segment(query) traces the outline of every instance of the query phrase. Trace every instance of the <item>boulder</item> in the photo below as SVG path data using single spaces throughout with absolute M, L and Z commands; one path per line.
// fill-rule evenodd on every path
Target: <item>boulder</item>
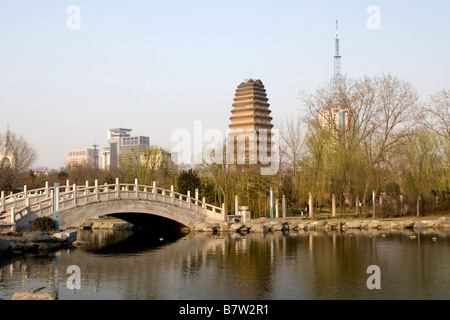
M 0 239 L 0 254 L 4 253 L 9 251 L 11 246 L 10 247 L 10 242 L 8 240 L 1 238 Z
M 320 221 L 316 221 L 312 223 L 315 227 L 315 229 L 324 229 L 325 227 L 328 223 L 328 221 L 322 220 Z
M 55 237 L 51 236 L 49 233 L 45 232 L 25 232 L 22 237 L 31 242 L 37 243 L 42 242 L 47 242 L 51 241 L 55 242 L 59 240 Z
M 219 224 L 217 223 L 205 223 L 205 224 L 202 230 L 200 231 L 208 232 L 212 232 L 217 231 L 218 227 L 219 229 Z
M 267 223 L 266 226 L 267 228 L 273 231 L 283 231 L 283 224 L 279 222 L 275 222 L 274 221 L 270 222 L 267 226 Z
M 437 220 L 425 220 L 421 222 L 425 224 L 429 227 L 427 228 L 435 228 L 437 225 Z
M 299 223 L 297 228 L 299 229 L 297 230 L 307 230 L 309 223 L 310 222 L 303 222 Z
M 390 228 L 393 229 L 403 229 L 404 227 L 401 222 L 397 221 L 391 221 L 390 224 Z
M 90 244 L 90 242 L 86 241 L 76 240 L 78 241 L 75 241 L 71 244 L 74 246 L 86 246 Z
M 242 223 L 238 222 L 237 223 L 233 223 L 229 226 L 229 230 L 231 231 L 238 232 L 243 228 L 246 226 Z
M 420 221 L 416 221 L 418 222 L 415 222 L 413 228 L 416 229 L 427 229 L 428 227 L 428 225 Z
M 342 225 L 342 229 L 346 230 L 347 229 L 360 229 L 361 227 L 361 222 L 355 221 L 347 221 Z
M 12 300 L 57 300 L 58 298 L 57 291 L 53 289 L 44 287 L 30 287 L 17 292 L 12 296 Z
M 263 224 L 254 224 L 252 227 L 251 225 L 250 232 L 260 233 L 264 233 L 269 231 L 265 225 Z
M 324 227 L 324 229 L 329 230 L 340 230 L 341 228 L 341 222 L 339 221 L 329 221 Z
M 390 222 L 388 221 L 380 221 L 377 228 L 380 230 L 390 229 Z
M 380 221 L 378 220 L 371 220 L 368 224 L 367 228 L 368 227 L 370 229 L 374 228 L 378 228 L 379 224 L 380 226 Z
M 450 218 L 446 217 L 442 217 L 438 219 L 437 223 L 437 227 L 440 228 L 450 228 Z
M 229 231 L 229 223 L 227 222 L 223 222 L 219 224 L 220 231 L 225 231 L 223 232 Z
M 407 228 L 409 229 L 414 227 L 414 221 L 412 220 L 404 220 L 406 221 L 402 221 L 401 223 L 403 227 L 403 228 Z

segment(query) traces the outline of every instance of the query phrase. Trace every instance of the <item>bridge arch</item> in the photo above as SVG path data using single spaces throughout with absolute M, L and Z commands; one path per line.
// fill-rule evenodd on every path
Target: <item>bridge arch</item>
M 94 217 L 106 215 L 116 216 L 120 215 L 120 218 L 127 221 L 127 214 L 131 219 L 133 214 L 143 214 L 152 215 L 168 219 L 174 221 L 183 226 L 189 227 L 194 223 L 198 221 L 205 221 L 205 216 L 199 214 L 194 211 L 185 208 L 157 202 L 153 202 L 145 200 L 128 199 L 126 200 L 112 200 L 92 203 L 86 205 L 65 210 L 60 213 L 60 228 L 65 229 L 78 225 L 82 222 Z

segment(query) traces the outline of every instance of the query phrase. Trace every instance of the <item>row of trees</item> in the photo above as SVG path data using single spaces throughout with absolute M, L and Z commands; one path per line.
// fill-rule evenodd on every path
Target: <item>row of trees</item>
M 379 77 L 356 79 L 344 79 L 334 87 L 324 86 L 312 94 L 305 94 L 301 96 L 304 113 L 293 120 L 287 120 L 283 126 L 284 155 L 286 168 L 284 172 L 291 185 L 289 199 L 293 205 L 297 206 L 304 202 L 309 192 L 313 194 L 318 206 L 329 206 L 330 194 L 335 194 L 341 210 L 353 206 L 357 196 L 364 204 L 370 202 L 374 190 L 384 204 L 381 208 L 383 215 L 388 216 L 427 212 L 431 212 L 438 209 L 445 210 L 450 207 L 450 130 L 450 92 L 445 90 L 437 93 L 424 103 L 420 102 L 418 94 L 411 84 L 389 75 Z
M 131 152 L 125 156 L 119 169 L 101 170 L 85 167 L 70 167 L 47 171 L 45 175 L 37 174 L 30 168 L 36 157 L 36 152 L 24 140 L 11 133 L 0 137 L 0 150 L 13 149 L 19 166 L 2 165 L 0 169 L 1 190 L 9 191 L 25 184 L 30 188 L 41 187 L 47 181 L 65 183 L 65 179 L 78 184 L 97 179 L 102 183 L 114 183 L 116 177 L 132 184 L 136 178 L 143 184 L 151 185 L 154 180 L 159 186 L 169 188 L 172 184 L 178 192 L 194 194 L 196 188 L 200 189 L 200 197 L 206 197 L 209 202 L 220 206 L 224 203 L 229 213 L 233 212 L 235 195 L 239 195 L 240 204 L 250 206 L 253 217 L 269 215 L 269 188 L 274 187 L 276 199 L 285 194 L 290 214 L 294 214 L 304 210 L 311 192 L 316 207 L 326 211 L 331 205 L 331 195 L 335 194 L 339 212 L 354 211 L 355 200 L 360 199 L 363 204 L 371 204 L 373 190 L 377 196 L 377 203 L 384 203 L 378 211 L 384 216 L 392 216 L 429 213 L 439 210 L 444 211 L 450 209 L 450 91 L 444 90 L 433 95 L 426 102 L 421 102 L 418 94 L 411 84 L 390 75 L 384 75 L 379 77 L 366 77 L 359 79 L 343 79 L 334 86 L 327 84 L 320 87 L 312 94 L 301 94 L 301 109 L 279 125 L 280 131 L 280 168 L 276 174 L 267 176 L 261 175 L 258 167 L 246 165 L 233 165 L 222 163 L 205 163 L 195 166 L 179 166 L 171 164 L 169 153 L 156 146 L 141 152 Z M 370 206 L 364 206 L 363 213 L 368 214 Z M 28 160 L 19 163 L 20 157 Z M 11 145 L 21 146 L 12 149 Z

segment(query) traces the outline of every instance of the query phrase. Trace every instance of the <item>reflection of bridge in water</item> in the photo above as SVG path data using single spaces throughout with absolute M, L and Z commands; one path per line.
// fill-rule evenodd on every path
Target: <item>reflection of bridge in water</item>
M 156 187 L 155 181 L 152 186 L 139 185 L 136 178 L 135 184 L 126 184 L 120 183 L 118 178 L 115 184 L 98 185 L 97 179 L 92 187 L 87 181 L 85 186 L 70 185 L 68 180 L 66 186 L 50 187 L 47 182 L 44 188 L 29 190 L 25 186 L 23 192 L 18 193 L 7 196 L 2 191 L 0 206 L 0 228 L 7 228 L 19 231 L 28 230 L 32 222 L 38 217 L 49 216 L 53 217 L 55 212 L 59 213 L 59 228 L 64 229 L 78 225 L 90 218 L 102 215 L 120 215 L 121 219 L 128 221 L 127 217 L 133 220 L 132 214 L 139 214 L 154 215 L 171 220 L 188 227 L 197 221 L 206 222 L 221 222 L 225 220 L 224 209 L 206 203 L 205 197 L 201 200 L 191 197 L 189 193 L 185 195 L 175 192 L 172 185 L 171 190 Z

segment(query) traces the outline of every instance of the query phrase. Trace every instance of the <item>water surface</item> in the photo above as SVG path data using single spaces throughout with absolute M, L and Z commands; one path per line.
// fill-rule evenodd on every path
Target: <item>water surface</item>
M 0 298 L 9 300 L 14 293 L 26 287 L 38 285 L 57 288 L 60 300 L 80 299 L 159 300 L 205 299 L 210 300 L 252 300 L 256 299 L 279 300 L 329 300 L 370 299 L 385 300 L 398 299 L 445 300 L 450 299 L 450 232 L 428 231 L 417 233 L 411 230 L 382 232 L 376 231 L 321 232 L 317 231 L 289 233 L 246 234 L 242 235 L 235 233 L 209 234 L 201 233 L 177 234 L 151 231 L 131 232 L 114 232 L 106 230 L 80 231 L 78 239 L 91 242 L 89 246 L 61 250 L 40 256 L 32 255 L 0 258 Z M 66 282 L 71 274 L 66 271 L 71 264 L 78 266 L 81 273 L 81 289 L 69 289 Z M 368 290 L 367 279 L 372 275 L 367 273 L 367 268 L 372 265 L 379 266 L 381 289 Z

